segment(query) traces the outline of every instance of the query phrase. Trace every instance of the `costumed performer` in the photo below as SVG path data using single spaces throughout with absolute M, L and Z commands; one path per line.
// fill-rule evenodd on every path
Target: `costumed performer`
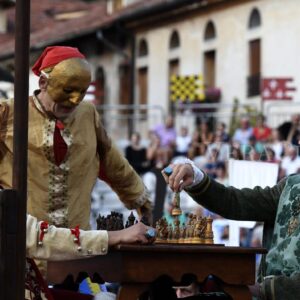
M 145 187 L 140 178 L 114 144 L 101 123 L 99 115 L 94 105 L 88 102 L 82 101 L 91 81 L 91 73 L 90 66 L 83 55 L 77 48 L 58 46 L 53 46 L 45 49 L 32 68 L 33 72 L 39 77 L 39 87 L 29 99 L 28 166 L 28 213 L 59 227 L 74 227 L 79 224 L 81 229 L 89 229 L 91 198 L 91 192 L 98 176 L 108 183 L 128 209 L 138 209 L 140 216 L 145 215 L 151 218 L 151 204 Z M 0 186 L 6 189 L 12 187 L 13 139 L 13 121 L 14 115 L 13 100 L 2 100 L 0 106 Z
M 151 243 L 155 239 L 147 237 L 147 230 L 152 229 L 141 222 L 139 222 L 132 226 L 122 230 L 114 231 L 92 230 L 88 231 L 80 230 L 71 230 L 67 228 L 59 228 L 49 224 L 44 221 L 39 221 L 34 217 L 28 214 L 26 225 L 26 273 L 25 275 L 26 299 L 43 299 L 52 300 L 53 296 L 47 285 L 35 264 L 32 258 L 36 258 L 46 260 L 67 260 L 90 257 L 97 255 L 105 255 L 110 247 L 120 244 L 140 243 L 145 244 Z M 100 293 L 96 299 L 115 299 L 115 295 L 111 293 Z M 76 237 L 76 242 L 73 241 Z M 80 251 L 77 250 L 80 246 Z
M 300 228 L 299 224 L 300 218 L 300 174 L 291 175 L 285 178 L 272 187 L 262 188 L 258 186 L 252 189 L 248 188 L 239 189 L 232 187 L 226 187 L 210 178 L 201 170 L 196 167 L 189 159 L 182 163 L 170 165 L 173 170 L 172 174 L 168 176 L 162 172 L 163 176 L 172 190 L 177 191 L 184 189 L 194 200 L 208 209 L 228 219 L 264 222 L 263 242 L 263 246 L 268 249 L 268 253 L 262 257 L 257 284 L 248 287 L 251 292 L 257 299 L 272 300 L 292 300 L 300 298 Z

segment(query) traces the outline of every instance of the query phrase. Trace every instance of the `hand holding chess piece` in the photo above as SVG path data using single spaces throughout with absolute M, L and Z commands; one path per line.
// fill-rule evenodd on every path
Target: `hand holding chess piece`
M 172 164 L 162 170 L 162 174 L 166 182 L 169 186 L 174 192 L 179 192 L 184 188 L 192 184 L 194 180 L 194 172 L 192 167 L 190 163 L 186 163 L 182 164 L 176 164 L 172 165 Z

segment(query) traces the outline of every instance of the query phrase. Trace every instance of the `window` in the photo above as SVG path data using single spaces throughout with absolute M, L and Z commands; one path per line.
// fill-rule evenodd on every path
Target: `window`
M 174 49 L 180 47 L 180 40 L 179 35 L 177 31 L 173 31 L 173 33 L 171 35 L 169 47 L 170 49 Z
M 248 87 L 248 97 L 260 95 L 260 81 L 261 59 L 261 44 L 260 39 L 255 39 L 257 40 L 251 40 L 249 43 L 249 66 Z
M 256 28 L 261 26 L 261 19 L 260 14 L 258 10 L 259 9 L 254 8 L 251 13 L 250 16 L 248 26 L 249 30 L 250 29 Z
M 213 51 L 208 51 L 204 53 L 204 72 L 205 88 L 211 88 L 215 87 L 215 65 L 216 55 L 216 51 L 212 50 Z
M 147 67 L 143 67 L 138 69 L 138 84 L 139 92 L 138 97 L 140 106 L 141 105 L 147 105 L 148 103 L 148 69 Z M 145 109 L 143 109 L 139 111 L 142 114 L 146 114 L 147 110 Z
M 214 24 L 212 21 L 209 21 L 206 26 L 204 34 L 204 39 L 205 41 L 210 40 L 216 38 L 216 32 Z
M 148 47 L 147 43 L 145 39 L 142 39 L 139 44 L 138 52 L 138 56 L 141 57 L 147 56 L 148 54 Z
M 180 63 L 179 59 L 174 59 L 169 61 L 169 81 L 168 79 L 169 85 L 169 109 L 171 113 L 174 113 L 175 111 L 175 104 L 173 100 L 172 102 L 170 95 L 171 97 L 170 85 L 171 87 L 171 77 L 179 75 L 179 71 Z

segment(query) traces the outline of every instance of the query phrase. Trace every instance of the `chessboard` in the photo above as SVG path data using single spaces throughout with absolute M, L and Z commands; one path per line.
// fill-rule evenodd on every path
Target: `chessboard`
M 160 244 L 158 243 L 193 244 L 214 244 L 213 238 L 213 234 L 212 225 L 213 220 L 210 216 L 206 217 L 198 216 L 194 214 L 189 214 L 187 223 L 180 224 L 179 218 L 176 216 L 174 217 L 173 224 L 167 222 L 166 218 L 159 219 L 156 223 L 156 238 L 155 243 Z
M 168 223 L 165 217 L 158 220 L 155 227 L 156 231 L 156 237 L 154 243 L 157 244 L 207 244 L 209 245 L 214 244 L 212 226 L 213 220 L 210 216 L 206 217 L 198 216 L 194 214 L 189 214 L 186 224 L 180 224 L 178 216 L 173 216 L 173 223 Z M 105 230 L 109 231 L 120 230 L 127 228 L 137 223 L 138 221 L 132 211 L 125 223 L 124 221 L 123 214 L 116 212 L 111 212 L 111 214 L 104 216 L 99 215 L 96 220 L 97 222 L 97 230 Z M 142 218 L 142 222 L 149 226 L 149 221 Z

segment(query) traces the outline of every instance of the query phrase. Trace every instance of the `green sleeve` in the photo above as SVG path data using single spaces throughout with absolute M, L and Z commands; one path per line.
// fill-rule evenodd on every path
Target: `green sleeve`
M 276 186 L 263 188 L 257 186 L 252 189 L 247 188 L 239 189 L 232 187 L 227 187 L 211 179 L 205 174 L 204 178 L 200 183 L 192 188 L 186 190 L 191 197 L 197 202 L 211 211 L 229 219 L 238 220 L 258 221 L 267 222 L 273 224 L 275 220 L 277 207 L 281 192 L 282 192 L 286 179 L 280 181 Z

